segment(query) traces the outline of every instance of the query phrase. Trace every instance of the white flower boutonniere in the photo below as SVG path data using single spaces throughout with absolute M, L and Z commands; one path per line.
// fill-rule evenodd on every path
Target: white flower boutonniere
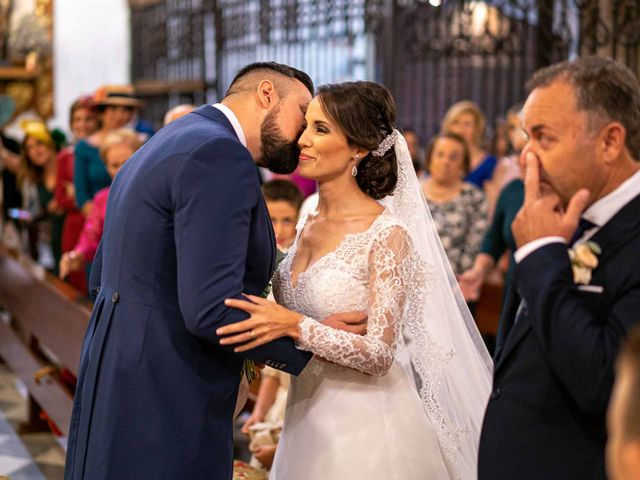
M 585 242 L 575 246 L 568 251 L 571 261 L 574 279 L 574 283 L 586 285 L 590 283 L 592 275 L 592 271 L 598 266 L 598 259 L 597 255 L 601 255 L 601 249 L 599 245 L 594 242 Z

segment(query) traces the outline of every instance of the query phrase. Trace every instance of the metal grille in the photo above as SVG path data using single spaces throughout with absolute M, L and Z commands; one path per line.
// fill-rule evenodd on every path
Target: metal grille
M 372 40 L 365 28 L 366 0 L 346 0 L 326 1 L 304 0 L 252 0 L 248 1 L 222 0 L 220 4 L 223 45 L 221 53 L 220 85 L 226 89 L 235 74 L 242 66 L 255 61 L 272 60 L 289 64 L 310 74 L 316 84 L 357 79 L 372 78 Z
M 392 28 L 395 33 L 392 45 L 383 60 L 384 65 L 392 65 L 392 69 L 384 68 L 384 82 L 393 89 L 398 104 L 400 123 L 414 128 L 426 138 L 436 133 L 448 107 L 462 99 L 472 100 L 480 105 L 489 119 L 499 117 L 513 104 L 523 99 L 525 81 L 536 68 L 566 58 L 570 47 L 570 39 L 565 39 L 556 33 L 554 2 L 521 0 L 517 1 L 463 2 L 447 1 L 436 7 L 429 3 L 405 1 L 395 7 Z M 381 43 L 386 36 L 378 35 Z
M 130 0 L 132 10 L 133 76 L 138 91 L 147 98 L 146 117 L 158 120 L 169 107 L 185 101 L 198 104 L 221 98 L 237 70 L 252 61 L 273 60 L 289 64 L 308 72 L 317 84 L 363 79 L 380 81 L 391 89 L 398 104 L 400 125 L 414 126 L 425 138 L 436 132 L 447 108 L 457 100 L 470 99 L 480 104 L 490 120 L 499 116 L 512 104 L 525 98 L 524 83 L 536 68 L 586 52 L 612 55 L 638 70 L 638 46 L 640 42 L 640 0 L 237 0 Z

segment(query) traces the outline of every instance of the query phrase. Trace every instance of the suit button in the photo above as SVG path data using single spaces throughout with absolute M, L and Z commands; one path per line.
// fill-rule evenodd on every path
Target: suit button
M 498 399 L 501 395 L 501 390 L 500 388 L 496 388 L 491 394 L 491 398 L 494 399 Z
M 114 292 L 112 296 L 112 303 L 117 303 L 119 299 L 119 294 L 118 292 Z

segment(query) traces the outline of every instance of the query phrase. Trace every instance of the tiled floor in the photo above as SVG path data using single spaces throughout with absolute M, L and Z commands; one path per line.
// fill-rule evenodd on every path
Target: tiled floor
M 63 480 L 64 452 L 51 433 L 31 433 L 18 436 L 16 432 L 19 426 L 26 418 L 26 400 L 19 384 L 4 364 L 0 363 L 0 476 L 7 476 L 12 480 Z

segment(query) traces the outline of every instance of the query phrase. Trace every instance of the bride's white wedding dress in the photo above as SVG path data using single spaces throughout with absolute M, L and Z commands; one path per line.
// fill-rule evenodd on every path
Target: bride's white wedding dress
M 299 346 L 316 354 L 299 377 L 293 378 L 290 386 L 284 429 L 270 478 L 277 480 L 320 480 L 363 479 L 376 480 L 449 479 L 436 433 L 427 416 L 412 377 L 394 357 L 405 349 L 401 325 L 402 314 L 412 295 L 407 290 L 411 276 L 421 268 L 405 229 L 386 209 L 365 232 L 347 235 L 336 249 L 314 263 L 296 279 L 291 277 L 291 267 L 297 248 L 293 246 L 274 277 L 274 293 L 278 303 L 307 316 L 301 324 L 302 336 Z M 314 319 L 324 319 L 335 312 L 368 311 L 368 333 L 362 337 L 325 327 Z
M 482 420 L 491 385 L 492 363 L 462 296 L 441 243 L 413 167 L 405 139 L 395 130 L 391 135 L 398 161 L 398 181 L 394 193 L 379 202 L 386 208 L 366 231 L 345 236 L 336 249 L 317 260 L 293 279 L 291 269 L 306 216 L 301 219 L 296 240 L 274 276 L 274 293 L 278 303 L 303 314 L 299 347 L 315 354 L 302 373 L 291 381 L 283 430 L 269 480 L 437 480 L 441 479 L 470 480 L 477 478 L 477 451 Z M 368 314 L 367 335 L 359 336 L 329 328 L 319 321 L 334 313 L 365 310 Z

